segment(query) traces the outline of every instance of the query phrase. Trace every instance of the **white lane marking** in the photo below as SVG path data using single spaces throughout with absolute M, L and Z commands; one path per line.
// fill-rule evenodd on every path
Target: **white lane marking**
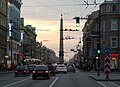
M 97 82 L 104 87 L 108 87 L 106 86 L 102 83 L 99 81 L 95 81 Z
M 108 81 L 109 83 L 117 87 L 120 87 L 120 86 L 112 82 Z
M 3 86 L 4 87 L 8 87 L 16 84 L 27 80 L 32 78 L 30 77 L 31 78 L 24 79 L 13 83 Z
M 53 86 L 57 80 L 58 78 L 57 76 L 56 79 L 53 81 L 49 87 L 53 87 Z

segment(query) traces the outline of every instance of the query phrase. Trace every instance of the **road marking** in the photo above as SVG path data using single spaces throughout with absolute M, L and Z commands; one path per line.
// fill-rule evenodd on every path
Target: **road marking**
M 57 76 L 56 79 L 53 81 L 49 87 L 53 87 L 53 86 L 57 80 L 58 78 Z
M 117 87 L 120 87 L 120 86 L 112 82 L 108 81 L 109 83 Z
M 95 81 L 97 82 L 104 87 L 108 87 L 106 86 L 102 83 L 99 81 Z
M 8 87 L 16 84 L 27 80 L 32 78 L 30 77 L 31 78 L 24 79 L 13 83 L 3 86 L 4 87 Z

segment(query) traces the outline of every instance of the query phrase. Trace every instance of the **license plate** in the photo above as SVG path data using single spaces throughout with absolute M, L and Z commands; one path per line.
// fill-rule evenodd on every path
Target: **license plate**
M 38 71 L 38 73 L 43 73 L 43 71 Z

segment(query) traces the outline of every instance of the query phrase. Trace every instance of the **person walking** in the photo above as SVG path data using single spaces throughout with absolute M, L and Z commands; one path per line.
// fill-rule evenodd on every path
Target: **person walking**
M 9 65 L 5 64 L 5 72 L 8 72 L 8 66 Z
M 2 63 L 0 61 L 0 73 L 2 70 Z

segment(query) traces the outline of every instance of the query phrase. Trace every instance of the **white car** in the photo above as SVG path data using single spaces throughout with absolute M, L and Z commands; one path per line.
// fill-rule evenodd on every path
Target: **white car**
M 61 64 L 57 66 L 56 71 L 57 73 L 62 72 L 67 73 L 67 67 L 63 64 Z

